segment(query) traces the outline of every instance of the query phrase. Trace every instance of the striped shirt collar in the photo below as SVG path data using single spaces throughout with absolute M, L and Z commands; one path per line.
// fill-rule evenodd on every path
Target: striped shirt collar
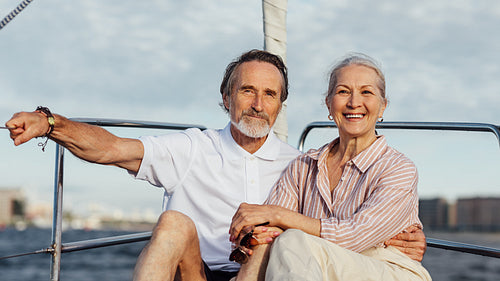
M 388 145 L 385 138 L 385 136 L 377 136 L 377 139 L 367 148 L 361 152 L 349 161 L 363 173 L 365 173 L 372 164 L 378 159 L 379 159 L 386 150 Z M 339 138 L 338 138 L 316 150 L 311 150 L 306 153 L 308 156 L 322 164 L 326 165 L 327 156 L 332 147 L 339 143 Z
M 243 149 L 233 138 L 230 131 L 231 122 L 230 121 L 223 130 L 221 134 L 223 140 L 222 142 L 222 146 L 226 157 L 233 160 L 239 159 L 247 157 L 254 156 L 263 160 L 273 161 L 277 159 L 279 155 L 280 151 L 277 147 L 280 147 L 279 140 L 275 135 L 272 129 L 271 129 L 265 142 L 256 152 L 252 154 Z

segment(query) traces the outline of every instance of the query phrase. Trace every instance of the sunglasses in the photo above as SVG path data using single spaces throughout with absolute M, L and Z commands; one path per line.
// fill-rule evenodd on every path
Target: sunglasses
M 248 262 L 249 257 L 247 253 L 244 251 L 242 247 L 248 248 L 252 247 L 252 241 L 256 241 L 253 244 L 258 244 L 258 243 L 257 239 L 253 236 L 254 230 L 252 229 L 251 231 L 244 235 L 245 236 L 241 239 L 238 247 L 232 251 L 229 257 L 229 260 L 232 261 L 236 262 L 240 264 L 244 264 Z M 269 222 L 264 223 L 253 226 L 255 227 L 262 226 L 269 224 Z

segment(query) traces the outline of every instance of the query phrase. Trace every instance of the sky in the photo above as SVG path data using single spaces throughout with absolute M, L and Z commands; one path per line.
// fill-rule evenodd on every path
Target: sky
M 116 1 L 64 1 L 47 0 L 33 2 L 0 32 L 0 123 L 4 123 L 17 111 L 33 111 L 39 105 L 47 106 L 54 112 L 69 117 L 106 118 L 197 124 L 213 128 L 223 128 L 229 118 L 220 107 L 219 85 L 226 65 L 241 53 L 254 48 L 263 49 L 262 7 L 260 1 L 231 0 L 207 1 Z M 290 91 L 287 112 L 290 144 L 295 146 L 304 127 L 312 121 L 327 121 L 327 111 L 323 101 L 329 70 L 338 59 L 350 52 L 363 52 L 379 61 L 386 76 L 389 104 L 384 117 L 384 121 L 441 121 L 490 123 L 500 125 L 500 38 L 497 30 L 500 25 L 500 2 L 493 0 L 474 1 L 318 0 L 289 0 L 287 19 L 287 65 L 289 69 Z M 499 182 L 494 180 L 500 171 L 500 153 L 497 138 L 487 133 L 383 132 L 394 147 L 406 154 L 416 163 L 420 175 L 419 194 L 423 197 L 499 196 Z M 161 209 L 162 190 L 131 179 L 126 172 L 112 167 L 101 167 L 78 160 L 68 154 L 65 173 L 65 208 L 81 212 L 98 209 L 127 214 L 138 210 L 158 213 Z M 6 130 L 0 132 L 1 176 L 0 188 L 22 188 L 32 202 L 51 201 L 54 178 L 55 144 L 50 142 L 45 153 L 41 152 L 35 140 L 19 147 L 13 146 Z M 165 132 L 150 131 L 111 130 L 120 136 L 134 137 Z M 316 147 L 332 139 L 331 133 L 318 132 L 308 147 Z M 7 15 L 20 1 L 0 0 L 0 17 Z

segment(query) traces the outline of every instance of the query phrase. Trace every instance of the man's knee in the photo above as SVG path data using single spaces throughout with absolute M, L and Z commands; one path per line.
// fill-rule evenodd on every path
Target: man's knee
M 308 239 L 309 235 L 302 231 L 294 229 L 289 229 L 282 233 L 278 237 L 274 242 L 271 251 L 269 262 L 267 269 L 266 280 L 322 280 L 322 268 L 311 251 Z
M 288 229 L 277 237 L 274 242 L 275 245 L 287 246 L 288 245 L 296 245 L 297 243 L 301 243 L 301 241 L 303 241 L 306 234 L 303 231 L 295 229 Z
M 304 242 L 306 234 L 302 231 L 295 229 L 289 229 L 282 233 L 277 237 L 273 243 L 271 253 L 273 255 L 281 255 L 285 253 L 290 254 L 296 251 L 301 252 L 302 249 L 300 245 L 305 246 Z
M 182 213 L 175 211 L 169 210 L 164 212 L 163 212 L 159 218 L 157 223 L 153 231 L 153 236 L 156 236 L 158 238 L 167 235 L 171 238 L 173 237 L 171 235 L 175 233 L 175 236 L 182 235 L 178 238 L 194 239 L 192 238 L 197 237 L 196 227 L 193 221 L 187 216 Z

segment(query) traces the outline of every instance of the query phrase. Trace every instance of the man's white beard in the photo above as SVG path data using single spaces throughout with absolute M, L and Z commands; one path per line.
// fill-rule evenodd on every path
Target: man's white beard
M 242 133 L 247 136 L 251 138 L 262 138 L 268 135 L 271 129 L 267 120 L 262 119 L 258 120 L 243 115 L 240 119 L 238 123 L 237 123 L 232 120 L 231 119 L 231 123 Z

